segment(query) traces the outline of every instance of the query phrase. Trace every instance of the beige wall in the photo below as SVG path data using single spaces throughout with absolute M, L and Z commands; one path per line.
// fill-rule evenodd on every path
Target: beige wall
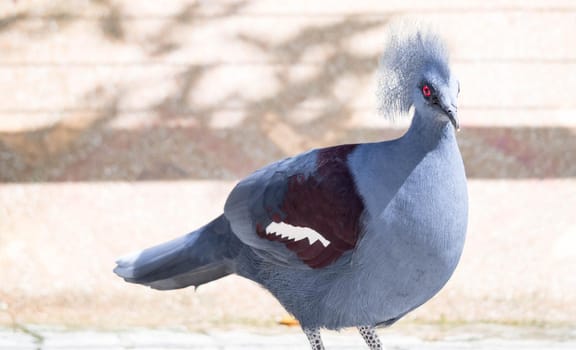
M 462 82 L 460 109 L 464 129 L 459 138 L 471 178 L 573 177 L 576 173 L 574 155 L 563 151 L 575 148 L 576 72 L 576 3 L 569 1 L 438 1 L 339 1 L 335 2 L 283 1 L 147 1 L 19 1 L 2 3 L 0 25 L 0 155 L 0 180 L 7 182 L 180 179 L 235 179 L 272 160 L 318 146 L 383 138 L 398 134 L 375 114 L 374 74 L 388 23 L 403 17 L 432 23 L 450 44 L 454 68 Z

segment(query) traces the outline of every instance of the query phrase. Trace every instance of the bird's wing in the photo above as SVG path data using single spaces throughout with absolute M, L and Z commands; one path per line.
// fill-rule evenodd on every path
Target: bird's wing
M 239 183 L 232 191 L 225 205 L 225 214 L 231 224 L 232 229 L 242 242 L 251 247 L 259 256 L 273 263 L 299 267 L 321 268 L 332 264 L 346 252 L 354 249 L 360 236 L 361 228 L 361 217 L 364 210 L 363 202 L 357 191 L 354 179 L 348 164 L 348 157 L 357 145 L 343 145 L 313 151 L 274 163 L 254 173 Z

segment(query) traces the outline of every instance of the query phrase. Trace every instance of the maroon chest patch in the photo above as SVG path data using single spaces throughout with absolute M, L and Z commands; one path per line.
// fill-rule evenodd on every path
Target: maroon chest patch
M 355 247 L 360 234 L 360 217 L 364 209 L 364 205 L 357 192 L 356 187 L 347 163 L 348 156 L 357 145 L 344 145 L 324 149 L 319 151 L 316 163 L 316 170 L 311 174 L 296 174 L 288 177 L 285 195 L 279 208 L 280 212 L 269 212 L 271 223 L 266 227 L 258 223 L 256 231 L 259 236 L 268 240 L 282 242 L 305 263 L 312 268 L 319 268 L 327 266 L 336 260 L 345 252 Z

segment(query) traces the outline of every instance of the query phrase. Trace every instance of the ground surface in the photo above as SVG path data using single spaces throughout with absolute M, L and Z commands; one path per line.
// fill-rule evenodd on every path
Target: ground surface
M 207 350 L 272 349 L 276 350 L 309 349 L 308 344 L 304 334 L 296 330 L 274 328 L 266 331 L 243 330 L 227 331 L 213 331 L 201 333 L 192 333 L 179 330 L 152 330 L 140 329 L 109 332 L 87 331 L 69 331 L 31 326 L 26 332 L 0 328 L 0 350 L 32 350 L 99 349 L 103 350 L 122 349 L 174 349 Z M 526 327 L 509 327 L 489 325 L 461 326 L 457 327 L 421 326 L 400 326 L 398 330 L 391 329 L 379 331 L 379 335 L 387 350 L 454 350 L 458 349 L 481 350 L 513 350 L 522 349 L 545 350 L 571 350 L 576 348 L 576 331 L 564 328 L 553 329 Z M 323 339 L 327 350 L 340 350 L 367 349 L 359 334 L 354 331 L 338 332 L 323 332 Z

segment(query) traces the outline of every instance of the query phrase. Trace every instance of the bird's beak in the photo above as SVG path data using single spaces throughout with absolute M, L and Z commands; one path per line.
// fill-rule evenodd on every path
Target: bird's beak
M 447 113 L 450 120 L 456 131 L 460 131 L 460 126 L 456 111 L 452 111 Z
M 458 118 L 457 113 L 457 108 L 454 104 L 449 106 L 443 105 L 442 108 L 448 117 L 449 119 L 456 131 L 460 131 L 460 127 Z

